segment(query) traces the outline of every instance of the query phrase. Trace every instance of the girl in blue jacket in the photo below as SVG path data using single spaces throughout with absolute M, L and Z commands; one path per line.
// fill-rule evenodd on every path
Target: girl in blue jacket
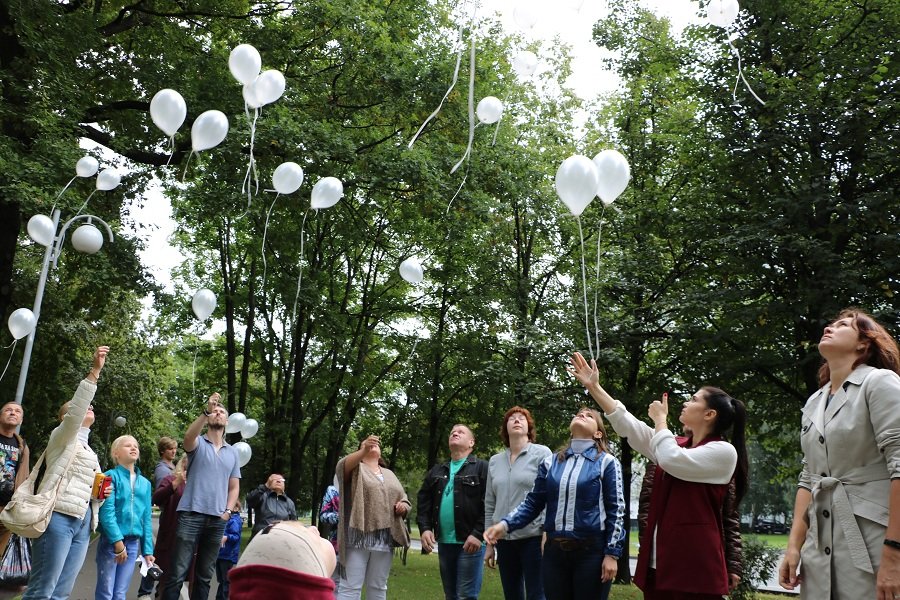
M 236 504 L 236 512 L 232 513 L 226 524 L 221 546 L 216 563 L 216 574 L 218 582 L 218 588 L 215 600 L 229 600 L 229 583 L 228 574 L 231 568 L 235 565 L 239 558 L 243 521 L 239 500 Z
M 580 408 L 570 423 L 571 440 L 568 445 L 539 466 L 533 489 L 513 511 L 485 532 L 484 537 L 489 544 L 494 544 L 508 533 L 524 527 L 540 515 L 545 508 L 544 530 L 547 539 L 541 564 L 545 596 L 549 600 L 607 600 L 617 569 L 617 562 L 623 551 L 625 532 L 623 525 L 624 507 L 622 475 L 620 462 L 607 451 L 606 434 L 600 414 L 591 408 Z
M 97 580 L 95 595 L 96 600 L 125 600 L 139 552 L 150 565 L 154 562 L 151 517 L 151 499 L 152 487 L 150 481 L 141 475 L 135 464 L 139 457 L 139 445 L 134 437 L 126 435 L 118 438 L 112 443 L 110 454 L 117 466 L 104 474 L 112 478 L 112 493 L 99 509 L 99 529 L 101 534 L 96 548 Z

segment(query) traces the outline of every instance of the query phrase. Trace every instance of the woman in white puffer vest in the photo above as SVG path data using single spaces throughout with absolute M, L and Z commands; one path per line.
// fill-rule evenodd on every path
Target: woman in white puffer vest
M 89 427 L 94 423 L 92 400 L 97 388 L 97 382 L 110 348 L 101 345 L 95 352 L 91 369 L 76 391 L 72 399 L 61 407 L 59 414 L 61 423 L 51 433 L 45 455 L 46 470 L 39 484 L 38 493 L 54 489 L 62 476 L 63 479 L 47 530 L 32 544 L 32 571 L 23 600 L 63 599 L 68 598 L 85 559 L 91 532 L 97 525 L 97 502 L 92 500 L 92 490 L 95 474 L 101 472 L 97 456 L 88 444 Z

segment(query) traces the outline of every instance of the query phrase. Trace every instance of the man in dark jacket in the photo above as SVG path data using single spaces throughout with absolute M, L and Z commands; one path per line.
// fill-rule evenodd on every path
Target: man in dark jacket
M 246 495 L 246 505 L 256 512 L 252 532 L 253 537 L 261 530 L 271 524 L 282 521 L 297 520 L 295 502 L 285 495 L 285 478 L 279 474 L 271 474 L 265 484 L 261 484 Z
M 740 516 L 738 508 L 735 502 L 735 483 L 733 478 L 727 489 L 723 502 L 722 514 L 723 518 L 725 557 L 726 566 L 729 578 L 729 588 L 732 592 L 740 583 L 743 572 L 742 541 L 740 529 Z M 638 515 L 639 536 L 642 536 L 647 524 L 651 494 L 656 470 L 656 464 L 648 463 L 639 496 Z
M 462 600 L 477 599 L 481 588 L 484 550 L 483 541 L 485 507 L 484 503 L 488 463 L 471 454 L 476 441 L 470 429 L 466 425 L 457 424 L 452 428 L 449 438 L 450 462 L 436 465 L 429 470 L 418 493 L 418 522 L 423 552 L 430 553 L 439 543 L 439 565 L 446 600 Z

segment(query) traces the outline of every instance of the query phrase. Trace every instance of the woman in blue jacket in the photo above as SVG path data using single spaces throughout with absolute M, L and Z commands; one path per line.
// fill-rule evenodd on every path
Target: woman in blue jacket
M 599 413 L 589 408 L 581 408 L 570 422 L 571 441 L 547 462 L 539 466 L 533 489 L 513 511 L 485 532 L 484 539 L 492 545 L 508 533 L 524 527 L 540 515 L 545 508 L 544 531 L 548 535 L 541 566 L 545 594 L 548 600 L 607 600 L 617 569 L 617 562 L 622 553 L 625 531 L 623 526 L 624 506 L 621 467 L 619 461 L 607 452 L 606 433 Z
M 150 565 L 154 562 L 151 517 L 151 482 L 141 475 L 135 464 L 139 457 L 139 447 L 136 438 L 127 435 L 117 438 L 112 444 L 110 454 L 117 466 L 104 474 L 112 478 L 112 493 L 99 509 L 99 527 L 101 535 L 96 550 L 97 573 L 96 600 L 125 600 L 139 552 Z

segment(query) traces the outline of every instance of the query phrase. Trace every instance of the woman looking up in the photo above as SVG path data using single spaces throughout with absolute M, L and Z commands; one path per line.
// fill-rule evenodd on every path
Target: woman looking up
M 900 354 L 896 341 L 868 313 L 848 308 L 825 328 L 817 348 L 824 360 L 819 372 L 820 389 L 809 397 L 803 409 L 800 439 L 804 460 L 795 501 L 794 516 L 787 549 L 779 571 L 780 584 L 788 590 L 800 586 L 801 599 L 842 598 L 889 600 L 900 596 L 900 414 Z
M 667 425 L 668 409 L 667 398 L 650 404 L 649 415 L 654 424 L 653 429 L 630 414 L 621 403 L 614 400 L 601 386 L 595 360 L 588 364 L 582 355 L 576 352 L 569 370 L 586 388 L 605 413 L 616 432 L 635 449 L 657 465 L 647 524 L 640 546 L 635 582 L 643 591 L 645 600 L 720 600 L 729 590 L 723 543 L 723 501 L 730 482 L 734 477 L 738 504 L 747 489 L 747 455 L 744 441 L 746 414 L 744 405 L 718 388 L 703 387 L 684 403 L 679 419 L 685 429 L 692 432 L 689 437 L 676 438 Z M 725 441 L 724 435 L 732 429 L 732 442 Z

